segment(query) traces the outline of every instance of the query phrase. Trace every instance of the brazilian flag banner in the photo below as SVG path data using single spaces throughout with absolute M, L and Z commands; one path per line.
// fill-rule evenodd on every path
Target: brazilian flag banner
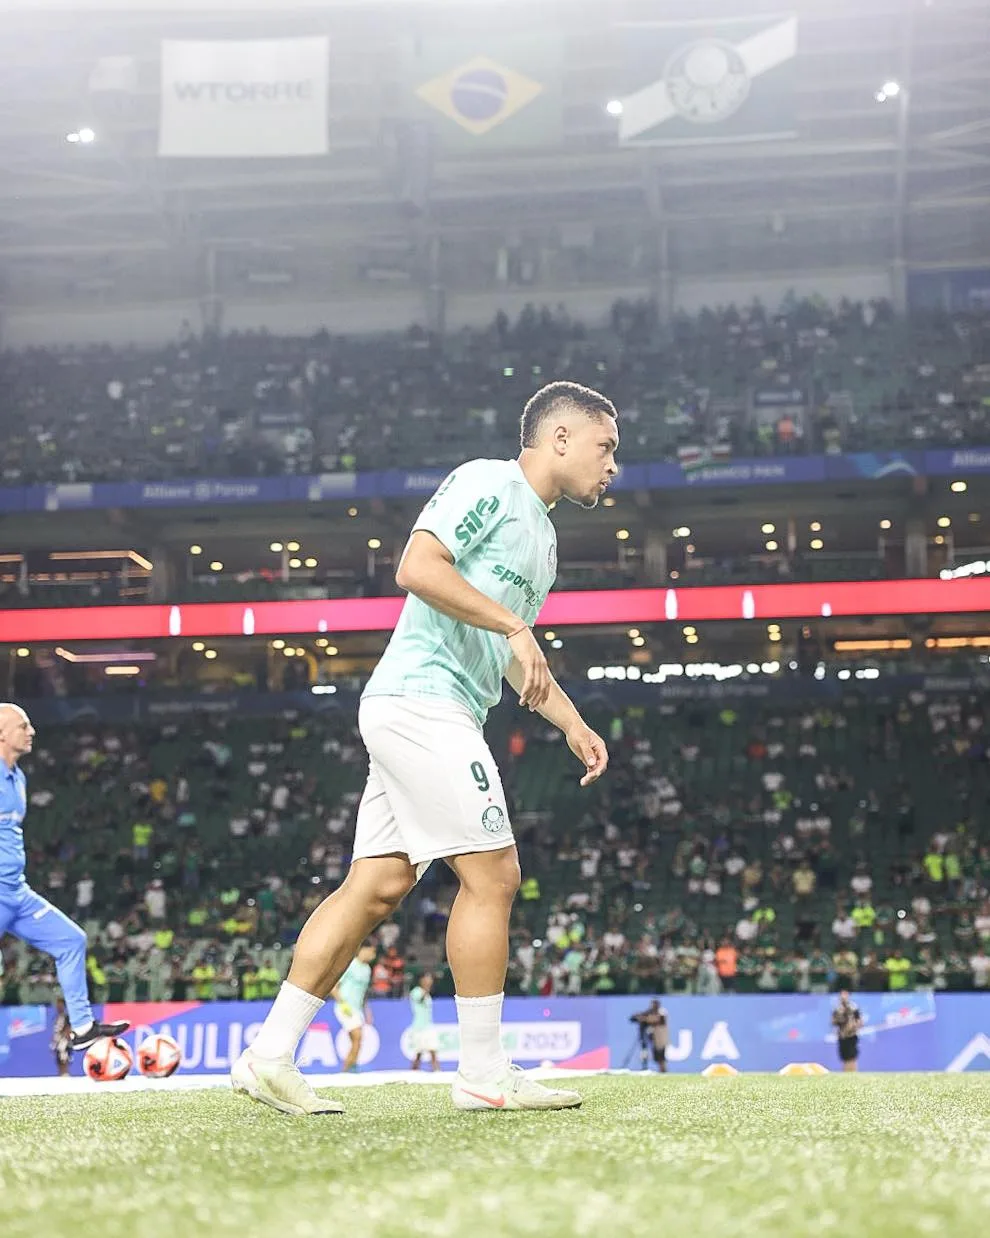
M 562 134 L 562 45 L 560 40 L 549 35 L 490 39 L 423 39 L 409 45 L 406 63 L 406 118 L 431 120 L 442 145 L 458 149 L 541 147 L 561 142 Z
M 736 142 L 795 136 L 795 122 L 793 90 L 798 34 L 798 18 L 789 14 L 768 14 L 720 22 L 696 21 L 628 26 L 622 29 L 624 80 L 629 91 L 621 100 L 619 139 L 625 145 L 656 145 Z

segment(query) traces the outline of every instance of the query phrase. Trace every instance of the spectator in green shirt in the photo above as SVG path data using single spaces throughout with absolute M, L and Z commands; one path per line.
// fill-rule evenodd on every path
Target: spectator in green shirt
M 257 1000 L 259 996 L 258 985 L 258 976 L 256 967 L 252 964 L 248 964 L 246 968 L 241 974 L 240 980 L 242 1000 L 249 1001 Z
M 263 961 L 261 965 L 257 968 L 256 977 L 259 998 L 265 1000 L 272 1000 L 276 995 L 281 983 L 281 976 L 277 968 L 272 965 L 270 961 Z
M 922 864 L 928 881 L 934 884 L 941 884 L 945 876 L 945 860 L 941 853 L 932 848 L 923 857 Z
M 741 994 L 751 994 L 757 991 L 756 982 L 762 966 L 759 961 L 753 954 L 743 951 L 739 956 L 737 963 L 737 971 L 736 984 L 737 992 Z
M 192 978 L 196 998 L 201 1001 L 214 1001 L 215 991 L 216 969 L 210 961 L 204 961 L 193 967 Z
M 954 992 L 966 991 L 970 988 L 971 980 L 971 971 L 967 959 L 956 948 L 946 955 L 945 968 L 946 990 Z
M 782 993 L 793 993 L 797 991 L 798 968 L 796 959 L 792 954 L 782 957 L 777 966 L 777 983 L 778 991 Z
M 888 973 L 888 984 L 890 992 L 906 990 L 912 986 L 912 965 L 909 959 L 905 958 L 900 948 L 895 948 L 883 965 Z
M 876 912 L 866 895 L 859 897 L 851 910 L 850 915 L 861 934 L 874 928 L 876 920 Z
M 853 990 L 858 986 L 859 970 L 859 960 L 857 955 L 852 949 L 845 949 L 837 952 L 834 957 L 835 978 L 833 988 L 840 990 Z
M 832 969 L 832 962 L 828 954 L 821 950 L 815 950 L 810 956 L 810 984 L 811 992 L 818 993 L 824 993 L 828 991 L 829 976 Z

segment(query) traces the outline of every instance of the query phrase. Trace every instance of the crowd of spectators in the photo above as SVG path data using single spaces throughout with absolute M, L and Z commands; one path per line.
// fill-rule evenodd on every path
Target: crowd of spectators
M 0 484 L 157 479 L 187 476 L 252 476 L 449 465 L 480 451 L 506 456 L 516 445 L 519 409 L 533 389 L 552 378 L 565 377 L 604 388 L 623 414 L 623 459 L 679 459 L 687 467 L 713 457 L 987 443 L 990 406 L 990 314 L 923 314 L 899 321 L 886 302 L 828 304 L 791 298 L 776 312 L 759 304 L 713 310 L 660 325 L 649 303 L 617 302 L 606 327 L 577 324 L 564 309 L 526 309 L 516 323 L 501 315 L 485 330 L 462 330 L 437 339 L 416 328 L 401 336 L 345 338 L 322 332 L 305 339 L 257 333 L 199 337 L 188 331 L 174 345 L 153 352 L 132 348 L 38 349 L 0 354 L 0 425 L 5 445 Z
M 527 915 L 527 895 L 542 894 L 539 877 L 524 885 L 511 974 L 524 992 L 785 992 L 836 989 L 984 989 L 990 987 L 990 832 L 986 824 L 988 740 L 984 699 L 931 699 L 917 690 L 896 704 L 871 705 L 853 697 L 839 709 L 769 709 L 757 723 L 727 706 L 693 728 L 680 719 L 672 739 L 642 726 L 626 737 L 621 720 L 611 730 L 620 745 L 614 810 L 586 815 L 577 831 L 536 844 L 543 873 L 568 868 L 571 875 L 547 910 L 538 902 Z M 725 752 L 730 781 L 707 793 L 713 750 Z M 639 809 L 630 823 L 626 797 Z
M 576 794 L 572 759 L 555 730 L 506 706 L 493 715 L 491 738 L 505 773 L 524 877 L 513 924 L 509 991 L 527 993 L 805 991 L 826 988 L 990 987 L 990 840 L 985 811 L 990 785 L 990 738 L 984 697 L 928 696 L 917 690 L 901 700 L 852 695 L 840 706 L 692 704 L 620 711 L 593 705 L 593 722 L 608 736 L 613 757 L 608 777 L 589 793 Z M 29 762 L 29 880 L 88 928 L 93 996 L 114 999 L 270 997 L 288 965 L 291 947 L 308 913 L 343 879 L 366 760 L 350 712 L 331 712 L 256 720 L 195 719 L 128 731 L 84 723 L 43 733 Z M 379 931 L 374 993 L 401 996 L 424 965 L 438 972 L 437 993 L 453 991 L 441 944 L 454 890 L 444 865 L 434 865 L 398 917 Z M 7 1003 L 48 1000 L 54 983 L 50 959 L 7 940 L 3 946 Z

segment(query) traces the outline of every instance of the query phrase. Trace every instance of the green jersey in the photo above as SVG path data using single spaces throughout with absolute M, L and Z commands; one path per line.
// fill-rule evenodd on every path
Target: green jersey
M 410 1001 L 412 1009 L 412 1030 L 419 1031 L 431 1027 L 433 1022 L 432 1015 L 432 996 L 418 986 L 410 991 Z
M 447 477 L 414 524 L 413 531 L 425 530 L 434 535 L 452 555 L 456 569 L 469 584 L 518 615 L 526 625 L 533 625 L 555 580 L 557 559 L 556 534 L 546 506 L 528 483 L 517 461 L 480 459 L 462 465 Z M 409 594 L 390 642 L 364 690 L 363 696 L 439 697 L 465 705 L 482 725 L 489 709 L 502 698 L 502 679 L 513 655 L 504 636 L 451 619 Z
M 370 987 L 372 971 L 370 964 L 360 962 L 356 957 L 349 965 L 340 979 L 338 986 L 341 1001 L 350 1007 L 355 1013 L 359 1013 L 363 1010 L 368 989 Z

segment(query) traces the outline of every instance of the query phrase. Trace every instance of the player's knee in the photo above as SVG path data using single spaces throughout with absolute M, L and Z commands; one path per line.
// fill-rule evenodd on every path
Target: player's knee
M 391 875 L 380 883 L 375 891 L 376 899 L 376 909 L 384 918 L 392 914 L 415 885 L 415 876 Z
M 87 944 L 87 936 L 84 930 L 78 926 L 73 924 L 65 926 L 64 930 L 52 946 L 51 953 L 56 959 L 81 954 L 85 955 Z
M 483 898 L 487 901 L 497 900 L 512 903 L 521 883 L 521 872 L 515 847 L 472 857 L 471 865 L 458 865 L 457 872 L 462 885 L 472 895 Z

